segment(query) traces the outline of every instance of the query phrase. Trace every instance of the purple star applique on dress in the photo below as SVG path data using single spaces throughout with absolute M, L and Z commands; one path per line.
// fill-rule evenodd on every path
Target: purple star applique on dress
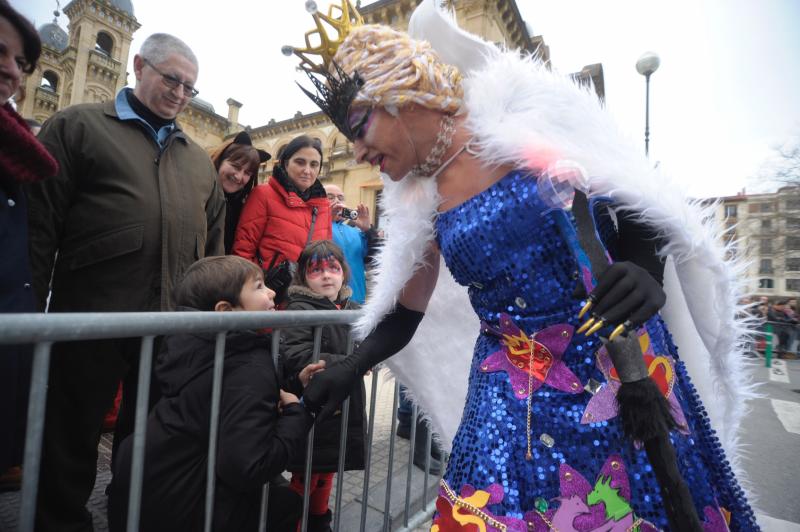
M 481 370 L 488 373 L 503 371 L 508 374 L 514 395 L 518 399 L 525 399 L 544 384 L 565 392 L 575 394 L 583 391 L 580 381 L 561 359 L 573 335 L 574 327 L 568 324 L 557 324 L 536 332 L 530 338 L 518 328 L 509 315 L 500 313 L 499 329 L 482 322 L 482 331 L 491 333 L 499 337 L 503 348 L 486 357 L 480 366 Z

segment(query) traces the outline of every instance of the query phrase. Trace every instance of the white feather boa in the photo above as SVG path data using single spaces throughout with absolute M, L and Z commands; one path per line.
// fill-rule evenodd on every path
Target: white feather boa
M 638 213 L 641 222 L 657 229 L 668 243 L 661 253 L 669 258 L 664 282 L 669 302 L 662 312 L 736 474 L 741 478 L 738 431 L 747 401 L 755 395 L 746 374 L 742 346 L 750 331 L 748 322 L 737 321 L 743 264 L 727 259 L 719 227 L 713 221 L 713 208 L 688 199 L 683 190 L 651 165 L 638 146 L 623 135 L 591 90 L 547 69 L 541 62 L 510 52 L 496 52 L 481 70 L 473 70 L 465 78 L 465 102 L 468 128 L 472 131 L 480 158 L 487 164 L 510 165 L 519 168 L 541 167 L 541 162 L 559 159 L 579 162 L 590 175 L 591 194 L 613 197 L 617 207 Z M 445 446 L 449 448 L 461 417 L 466 394 L 467 378 L 479 327 L 463 286 L 459 288 L 444 267 L 440 269 L 439 282 L 420 328 L 409 346 L 388 361 L 388 366 L 430 417 Z M 381 205 L 388 218 L 387 243 L 379 255 L 378 271 L 363 318 L 356 327 L 362 338 L 395 306 L 399 292 L 417 268 L 424 267 L 424 250 L 435 235 L 434 221 L 439 200 L 433 180 L 410 176 L 396 184 L 387 179 Z

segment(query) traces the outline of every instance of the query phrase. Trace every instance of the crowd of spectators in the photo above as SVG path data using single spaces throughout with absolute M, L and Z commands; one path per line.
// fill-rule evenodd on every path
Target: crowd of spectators
M 771 300 L 765 296 L 755 298 L 745 298 L 742 302 L 743 308 L 747 308 L 752 316 L 759 321 L 761 333 L 756 340 L 756 350 L 764 351 L 768 342 L 772 342 L 772 353 L 781 358 L 795 359 L 799 357 L 798 349 L 800 345 L 800 316 L 797 309 L 797 300 L 782 298 Z
M 6 0 L 0 0 L 0 296 L 1 312 L 201 311 L 351 309 L 366 298 L 366 268 L 380 238 L 364 205 L 354 206 L 355 220 L 345 220 L 346 202 L 340 187 L 320 182 L 323 152 L 318 140 L 301 135 L 279 152 L 270 180 L 258 185 L 258 167 L 272 157 L 242 132 L 209 155 L 182 130 L 176 118 L 197 93 L 198 59 L 179 38 L 161 32 L 147 38 L 133 59 L 135 86 L 122 89 L 111 102 L 68 106 L 40 125 L 20 118 L 11 102 L 21 102 L 21 74 L 33 72 L 42 50 L 37 31 Z M 294 329 L 281 344 L 279 364 L 273 365 L 268 331 L 228 333 L 217 457 L 214 530 L 256 530 L 261 486 L 270 481 L 276 511 L 271 513 L 270 530 L 295 530 L 305 481 L 312 483 L 310 530 L 330 531 L 331 511 L 326 505 L 338 459 L 339 413 L 317 427 L 313 478 L 303 479 L 304 441 L 314 419 L 298 399 L 311 376 L 345 355 L 347 328 L 330 326 L 323 333 L 323 362 L 312 363 L 312 330 Z M 126 339 L 55 343 L 51 356 L 35 528 L 41 531 L 91 531 L 93 518 L 85 506 L 95 483 L 99 440 L 121 386 L 122 401 L 114 424 L 113 479 L 108 489 L 111 530 L 125 529 L 141 339 Z M 143 530 L 199 530 L 203 519 L 214 338 L 201 335 L 157 337 L 150 392 L 141 524 Z M 3 347 L 0 367 L 0 488 L 20 486 L 32 353 L 31 346 Z M 364 387 L 352 392 L 345 469 L 364 468 Z M 292 470 L 291 484 L 280 475 Z

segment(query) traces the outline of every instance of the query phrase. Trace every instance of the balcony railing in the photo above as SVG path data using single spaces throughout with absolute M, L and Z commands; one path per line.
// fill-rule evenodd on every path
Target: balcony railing
M 96 50 L 91 50 L 89 56 L 89 61 L 90 65 L 94 65 L 115 74 L 119 74 L 121 71 L 121 63 L 117 61 L 105 54 Z
M 52 89 L 40 86 L 36 88 L 35 97 L 37 101 L 43 102 L 45 107 L 52 107 L 53 109 L 57 109 L 60 96 L 58 92 L 53 91 Z

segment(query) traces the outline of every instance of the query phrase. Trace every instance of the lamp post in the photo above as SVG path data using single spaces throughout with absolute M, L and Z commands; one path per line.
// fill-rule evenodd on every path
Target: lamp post
M 636 61 L 636 68 L 639 74 L 645 76 L 646 80 L 646 114 L 645 137 L 645 150 L 647 156 L 649 153 L 649 87 L 650 77 L 658 68 L 660 64 L 660 58 L 655 52 L 646 52 Z

